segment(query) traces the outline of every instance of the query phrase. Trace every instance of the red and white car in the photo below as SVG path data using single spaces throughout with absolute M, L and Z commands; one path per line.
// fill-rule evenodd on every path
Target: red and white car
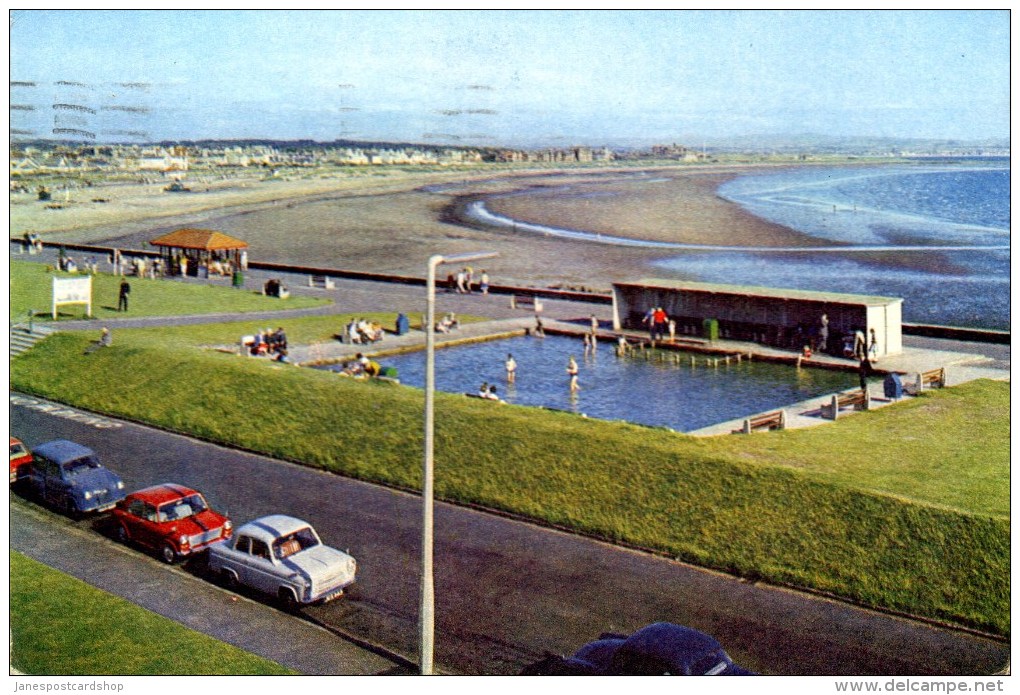
M 13 485 L 18 481 L 29 477 L 30 475 L 33 456 L 27 447 L 16 437 L 10 436 L 10 484 Z
M 123 542 L 132 542 L 155 551 L 163 561 L 170 563 L 195 554 L 232 536 L 232 523 L 227 517 L 211 509 L 205 499 L 199 492 L 181 485 L 165 483 L 133 492 L 119 502 L 113 511 L 117 537 Z

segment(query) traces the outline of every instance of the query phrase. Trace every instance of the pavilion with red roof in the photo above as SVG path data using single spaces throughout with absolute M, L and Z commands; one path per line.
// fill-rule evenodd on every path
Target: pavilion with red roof
M 224 262 L 234 269 L 244 269 L 247 264 L 247 243 L 215 230 L 191 228 L 182 228 L 151 240 L 150 244 L 160 248 L 161 256 L 165 257 L 168 268 L 172 269 L 173 274 L 181 274 L 182 258 L 187 262 L 183 263 L 187 275 L 196 276 L 207 274 L 211 267 L 223 267 Z

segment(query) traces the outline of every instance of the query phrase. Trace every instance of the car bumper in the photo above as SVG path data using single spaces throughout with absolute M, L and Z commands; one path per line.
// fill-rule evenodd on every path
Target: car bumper
M 349 583 L 341 587 L 336 588 L 328 592 L 313 599 L 310 603 L 319 604 L 324 604 L 342 597 L 347 587 L 351 584 Z
M 178 554 L 183 557 L 198 554 L 210 550 L 212 547 L 229 540 L 229 536 L 225 537 L 220 537 L 215 539 L 195 546 L 191 546 L 179 550 Z

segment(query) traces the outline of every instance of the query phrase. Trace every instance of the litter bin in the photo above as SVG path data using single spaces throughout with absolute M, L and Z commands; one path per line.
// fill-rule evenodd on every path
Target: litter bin
M 244 283 L 244 279 L 243 274 L 239 269 L 233 272 L 232 283 L 233 287 L 243 287 Z
M 396 335 L 403 335 L 409 332 L 409 319 L 405 314 L 401 313 L 397 315 L 396 324 Z
M 886 398 L 895 399 L 899 399 L 903 397 L 903 386 L 899 374 L 891 373 L 884 378 L 884 394 Z
M 719 325 L 717 319 L 703 319 L 703 331 L 702 336 L 710 341 L 714 341 L 718 340 L 719 334 Z

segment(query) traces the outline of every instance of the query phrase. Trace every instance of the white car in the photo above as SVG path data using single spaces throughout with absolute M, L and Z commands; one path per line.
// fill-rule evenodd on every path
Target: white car
M 236 530 L 232 539 L 212 546 L 209 552 L 209 570 L 227 586 L 244 585 L 276 598 L 287 608 L 331 600 L 342 595 L 344 589 L 355 581 L 356 561 L 349 554 L 324 545 L 310 523 L 285 515 L 269 515 L 245 524 Z

